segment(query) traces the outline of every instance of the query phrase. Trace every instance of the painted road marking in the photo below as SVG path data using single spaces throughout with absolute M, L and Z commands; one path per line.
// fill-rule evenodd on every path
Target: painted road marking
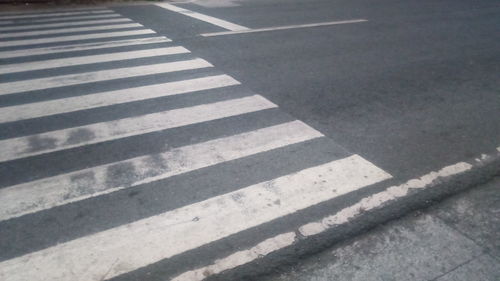
M 293 29 L 324 26 L 346 24 L 366 22 L 369 20 L 361 19 L 357 19 L 355 20 L 335 21 L 319 23 L 307 24 L 294 25 L 282 26 L 263 28 L 251 29 L 235 31 L 216 32 L 210 33 L 205 33 L 199 35 L 207 37 L 219 36 L 224 35 L 231 35 L 248 33 L 265 32 L 281 30 Z
M 71 112 L 88 109 L 126 103 L 128 102 L 139 101 L 161 97 L 188 93 L 205 90 L 231 86 L 240 84 L 238 81 L 227 75 L 217 75 L 211 76 L 145 86 L 105 92 L 67 98 L 7 107 L 0 108 L 0 123 L 9 122 L 52 115 Z
M 171 40 L 167 38 L 163 37 L 149 37 L 147 38 L 128 39 L 122 40 L 110 41 L 87 43 L 66 45 L 62 46 L 55 46 L 39 48 L 34 48 L 18 50 L 6 51 L 0 52 L 0 58 L 17 58 L 27 56 L 41 55 L 48 54 L 54 54 L 70 52 L 92 50 L 99 49 L 103 49 L 105 50 L 110 48 L 128 46 L 162 43 L 171 42 Z
M 111 10 L 84 10 L 86 11 L 68 12 L 64 12 L 44 13 L 32 14 L 14 15 L 4 16 L 0 15 L 0 20 L 17 20 L 21 19 L 24 20 L 27 18 L 36 18 L 53 17 L 66 16 L 85 15 L 104 14 L 115 13 Z
M 58 23 L 43 24 L 29 25 L 22 25 L 6 27 L 0 27 L 0 31 L 7 32 L 20 32 L 18 33 L 24 32 L 28 33 L 33 31 L 34 29 L 47 28 L 65 27 L 69 26 L 92 25 L 100 24 L 119 23 L 129 23 L 134 22 L 129 19 L 125 18 L 114 18 L 110 19 L 99 20 L 87 21 L 77 21 Z M 36 33 L 36 35 L 40 33 Z
M 171 4 L 165 3 L 159 3 L 155 5 L 165 9 L 185 15 L 214 25 L 218 26 L 227 30 L 233 31 L 237 31 L 248 30 L 248 28 L 243 26 L 239 25 L 220 19 L 189 10 L 182 8 L 176 6 Z
M 88 83 L 127 78 L 180 71 L 203 68 L 212 67 L 212 65 L 203 59 L 193 59 L 187 60 L 149 65 L 129 67 L 124 67 L 92 72 L 57 76 L 19 81 L 14 82 L 0 83 L 0 96 L 10 94 L 27 91 L 49 89 L 55 87 L 61 87 Z
M 431 172 L 419 178 L 410 180 L 398 186 L 391 186 L 380 192 L 362 199 L 356 203 L 318 221 L 306 224 L 298 228 L 298 233 L 304 237 L 313 236 L 319 234 L 343 224 L 365 212 L 384 206 L 384 204 L 405 197 L 413 189 L 425 189 L 432 188 L 432 182 L 439 178 L 445 178 L 460 174 L 470 170 L 473 166 L 467 163 L 461 162 L 456 164 L 445 167 L 435 172 Z M 267 239 L 264 241 L 249 249 L 240 251 L 224 258 L 219 259 L 207 266 L 185 272 L 172 279 L 172 281 L 200 281 L 207 278 L 206 272 L 216 274 L 225 270 L 229 270 L 241 265 L 249 263 L 293 244 L 297 238 L 295 232 L 287 232 Z
M 129 21 L 125 21 L 121 23 L 116 23 L 104 25 L 85 27 L 62 28 L 56 29 L 45 30 L 33 31 L 24 31 L 12 33 L 3 33 L 0 37 L 1 39 L 19 37 L 23 36 L 44 35 L 51 34 L 55 35 L 60 34 L 75 32 L 98 31 L 103 30 L 120 29 L 131 28 L 144 27 L 140 24 L 136 23 L 132 23 Z
M 103 277 L 110 278 L 123 274 L 234 234 L 342 195 L 374 183 L 390 178 L 388 174 L 357 155 L 353 155 L 346 158 L 303 170 L 299 172 L 250 186 L 144 219 L 80 238 L 0 263 L 0 279 L 9 280 L 32 280 L 36 279 L 53 280 L 96 280 Z M 224 228 L 219 224 L 224 221 Z
M 8 187 L 0 190 L 0 221 L 47 209 L 58 206 L 117 191 L 126 188 L 165 179 L 173 176 L 259 153 L 324 136 L 315 130 L 299 121 L 290 122 L 228 137 L 212 140 L 202 143 L 176 148 L 159 154 L 142 156 L 122 161 L 104 165 Z M 132 166 L 130 178 L 134 179 L 126 185 L 120 182 L 114 183 L 109 181 L 108 173 L 112 167 L 124 166 Z M 275 106 L 264 99 L 260 98 L 260 104 L 254 104 L 252 111 L 261 110 Z M 151 158 L 160 165 L 151 166 Z M 233 115 L 240 113 L 233 110 Z
M 98 123 L 43 133 L 35 135 L 9 139 L 0 141 L 0 161 L 4 161 L 72 148 L 97 143 L 163 130 L 199 123 L 269 108 L 276 106 L 270 102 L 262 100 L 260 96 L 253 96 L 255 97 L 221 102 L 171 110 L 139 116 Z M 49 141 L 51 145 L 34 151 L 31 144 L 37 140 L 44 141 Z M 78 139 L 77 136 L 83 136 Z
M 141 29 L 139 30 L 131 30 L 110 32 L 90 34 L 60 36 L 35 39 L 12 40 L 8 41 L 0 41 L 0 47 L 6 47 L 30 45 L 36 44 L 51 43 L 64 43 L 69 41 L 106 38 L 130 36 L 155 34 L 155 32 L 149 29 Z
M 18 24 L 22 23 L 23 24 L 47 23 L 54 22 L 61 22 L 69 20 L 71 20 L 71 22 L 78 20 L 82 21 L 89 20 L 105 18 L 124 18 L 120 15 L 115 13 L 111 13 L 107 14 L 88 15 L 82 16 L 75 16 L 63 18 L 35 18 L 27 20 L 21 22 L 9 20 L 10 21 L 0 21 L 0 24 L 14 24 L 14 23 Z
M 40 61 L 5 65 L 0 65 L 0 74 L 5 74 L 17 72 L 39 70 L 61 67 L 69 66 L 82 65 L 96 63 L 109 62 L 122 60 L 144 58 L 177 54 L 189 53 L 189 51 L 182 47 L 169 47 L 167 48 L 159 48 L 144 50 L 121 52 L 103 54 L 86 56 L 65 58 Z

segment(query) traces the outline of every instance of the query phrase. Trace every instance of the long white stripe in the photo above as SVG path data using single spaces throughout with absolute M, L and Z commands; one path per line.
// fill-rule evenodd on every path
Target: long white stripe
M 410 180 L 403 184 L 398 186 L 392 186 L 378 193 L 364 198 L 356 203 L 318 221 L 306 224 L 298 228 L 299 232 L 301 236 L 313 236 L 343 224 L 365 212 L 381 207 L 385 204 L 400 198 L 407 196 L 410 190 L 432 188 L 432 182 L 439 178 L 444 178 L 457 175 L 469 170 L 473 167 L 467 163 L 461 162 L 459 163 L 445 167 L 438 171 L 429 173 L 419 178 Z M 213 274 L 217 274 L 225 270 L 232 269 L 240 265 L 248 263 L 292 244 L 296 236 L 294 232 L 287 232 L 268 239 L 247 250 L 240 251 L 221 259 L 217 260 L 211 265 L 188 271 L 172 279 L 172 281 L 200 281 L 207 278 L 206 272 Z
M 12 23 L 21 24 L 19 23 L 26 24 L 44 23 L 57 22 L 68 22 L 68 20 L 70 20 L 69 22 L 71 22 L 79 20 L 90 20 L 104 18 L 124 18 L 120 15 L 115 13 L 111 13 L 107 14 L 88 15 L 82 16 L 76 16 L 61 18 L 37 18 L 29 19 L 28 21 L 20 22 L 15 22 L 11 20 L 9 21 L 0 21 L 1 24 L 14 24 Z
M 0 263 L 0 277 L 7 281 L 40 279 L 47 280 L 100 280 L 117 276 L 184 252 L 290 214 L 391 177 L 389 175 L 361 157 L 354 155 L 349 157 L 311 168 L 269 181 L 260 183 L 161 214 L 84 237 Z
M 111 10 L 87 10 L 89 11 L 67 12 L 62 12 L 44 13 L 32 14 L 14 15 L 4 16 L 0 15 L 0 20 L 16 20 L 30 18 L 36 18 L 53 17 L 64 16 L 85 15 L 101 14 L 108 13 L 115 13 Z
M 78 21 L 74 22 L 54 23 L 45 24 L 27 25 L 20 25 L 12 27 L 0 27 L 0 31 L 7 32 L 31 32 L 33 29 L 46 28 L 63 27 L 72 26 L 104 24 L 115 23 L 128 23 L 133 22 L 129 19 L 123 18 L 114 18 L 110 19 L 99 20 L 87 21 Z M 40 33 L 35 33 L 38 34 Z
M 81 40 L 94 39 L 116 37 L 131 36 L 138 35 L 155 34 L 155 32 L 149 29 L 142 29 L 138 30 L 131 30 L 111 32 L 98 33 L 92 34 L 76 35 L 72 35 L 52 37 L 35 39 L 15 40 L 7 41 L 0 41 L 0 47 L 19 46 L 38 44 L 49 43 L 63 43 L 69 41 Z
M 49 132 L 40 134 L 22 137 L 3 140 L 0 141 L 0 161 L 4 161 L 47 153 L 116 139 L 162 130 L 218 119 L 224 117 L 226 113 L 235 110 L 239 112 L 245 111 L 245 107 L 230 109 L 224 108 L 228 103 L 221 102 L 216 103 L 172 110 L 116 120 Z M 35 143 L 48 142 L 52 145 L 44 147 L 34 147 Z
M 7 16 L 26 15 L 35 14 L 50 13 L 73 12 L 92 11 L 96 10 L 100 11 L 104 9 L 100 7 L 80 7 L 82 8 L 72 9 L 73 8 L 68 9 L 64 8 L 65 9 L 51 9 L 53 8 L 45 9 L 33 10 L 20 12 L 20 11 L 13 11 L 3 12 L 5 11 L 0 12 L 0 16 Z
M 17 121 L 26 119 L 76 111 L 125 103 L 144 100 L 205 90 L 241 84 L 231 77 L 226 75 L 211 76 L 158 84 L 126 89 L 73 97 L 68 98 L 21 105 L 0 108 L 0 123 L 5 122 Z
M 131 21 L 123 21 L 120 23 L 116 23 L 105 25 L 94 26 L 86 27 L 62 28 L 46 30 L 30 31 L 24 31 L 12 33 L 3 33 L 0 37 L 2 39 L 15 37 L 26 36 L 41 35 L 54 34 L 59 34 L 75 32 L 94 31 L 103 30 L 107 30 L 124 28 L 144 27 L 138 23 L 131 23 Z
M 179 71 L 184 70 L 212 67 L 212 65 L 203 59 L 194 59 L 190 60 L 172 62 L 141 66 L 116 68 L 114 69 L 91 72 L 78 74 L 74 74 L 27 80 L 14 82 L 0 83 L 0 95 L 4 95 L 9 94 L 27 91 L 47 89 L 66 86 L 117 79 L 128 78 L 137 76 L 141 76 Z
M 198 144 L 177 148 L 163 153 L 138 157 L 127 160 L 95 167 L 62 175 L 0 189 L 0 221 L 50 208 L 93 197 L 130 187 L 164 179 L 169 177 L 258 153 L 319 137 L 321 134 L 302 123 L 295 121 L 229 137 L 214 140 Z M 109 170 L 119 166 L 125 166 L 130 167 L 129 177 L 133 180 L 126 184 L 110 181 L 113 176 L 108 174 Z M 261 110 L 273 105 L 260 101 L 245 101 L 255 103 L 248 110 Z M 238 114 L 238 111 L 234 110 L 231 114 Z
M 133 59 L 178 54 L 189 53 L 189 51 L 182 47 L 171 47 L 167 48 L 160 48 L 144 50 L 122 52 L 94 55 L 89 56 L 75 57 L 56 59 L 14 64 L 4 65 L 0 65 L 0 74 L 5 74 L 24 71 L 29 71 L 54 68 L 67 66 L 82 65 L 95 63 L 108 62 L 131 59 Z
M 242 30 L 246 30 L 249 28 L 239 25 L 220 19 L 210 16 L 195 12 L 166 3 L 159 3 L 154 5 L 156 5 L 165 9 L 185 15 L 199 20 L 204 21 L 209 23 L 223 28 L 228 30 L 235 31 Z
M 297 25 L 281 26 L 274 27 L 262 28 L 243 30 L 231 31 L 219 32 L 207 33 L 201 34 L 201 36 L 208 37 L 224 35 L 230 35 L 248 33 L 264 32 L 281 30 L 294 29 L 312 27 L 326 26 L 333 25 L 346 24 L 366 22 L 368 20 L 362 19 L 358 19 L 354 20 L 336 21 L 329 22 L 306 24 Z
M 67 45 L 46 47 L 7 51 L 0 52 L 0 59 L 5 58 L 16 58 L 25 56 L 29 56 L 49 54 L 64 53 L 69 52 L 90 50 L 112 48 L 116 47 L 129 46 L 160 43 L 171 42 L 171 40 L 167 38 L 163 37 L 149 37 L 147 38 L 127 39 L 123 40 L 109 41 L 100 42 L 84 43 Z

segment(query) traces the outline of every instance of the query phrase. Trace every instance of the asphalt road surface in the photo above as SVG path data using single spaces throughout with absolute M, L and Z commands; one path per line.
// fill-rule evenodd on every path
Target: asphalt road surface
M 496 1 L 367 1 L 202 0 L 182 3 L 148 3 L 0 13 L 0 280 L 197 280 L 222 278 L 230 271 L 233 280 L 293 259 L 343 235 L 353 235 L 377 221 L 404 214 L 408 205 L 432 198 L 436 180 L 462 175 L 500 156 L 500 4 Z M 370 219 L 362 219 L 391 202 L 394 206 Z M 357 219 L 361 226 L 347 230 Z

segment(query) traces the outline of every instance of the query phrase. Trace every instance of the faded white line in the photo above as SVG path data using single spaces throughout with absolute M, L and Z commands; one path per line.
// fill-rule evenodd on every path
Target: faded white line
M 233 110 L 237 112 L 248 112 L 245 107 L 239 108 L 224 108 L 228 104 L 224 102 L 177 109 L 133 117 L 98 123 L 28 136 L 3 140 L 0 141 L 0 161 L 6 161 L 31 156 L 97 143 L 108 141 L 141 134 L 184 126 L 196 123 L 209 121 L 220 118 Z M 44 147 L 37 147 L 35 143 L 50 143 L 51 145 Z M 252 103 L 245 105 L 252 109 Z M 220 109 L 220 113 L 215 111 Z
M 0 109 L 0 123 L 15 121 L 64 113 L 125 103 L 187 93 L 236 85 L 240 84 L 238 81 L 227 75 L 218 75 L 165 83 L 105 92 L 54 100 L 8 107 L 4 107 Z
M 165 3 L 159 3 L 155 5 L 165 9 L 185 15 L 214 25 L 218 26 L 227 30 L 235 31 L 248 30 L 248 28 L 243 26 L 239 25 L 220 19 L 189 10 L 182 8 L 176 6 L 171 4 Z
M 0 15 L 0 20 L 23 20 L 29 18 L 36 18 L 55 17 L 64 16 L 85 15 L 102 14 L 115 13 L 111 10 L 85 10 L 87 11 L 69 12 L 60 12 L 46 13 L 32 14 L 14 15 L 4 16 Z
M 92 50 L 101 49 L 105 50 L 111 48 L 126 46 L 140 45 L 162 43 L 171 42 L 171 40 L 167 38 L 163 37 L 150 37 L 146 38 L 129 39 L 110 41 L 87 43 L 74 44 L 59 46 L 55 46 L 39 48 L 33 48 L 18 50 L 6 51 L 0 52 L 0 58 L 17 58 L 27 56 L 62 53 L 80 51 Z
M 153 49 L 132 51 L 111 53 L 77 57 L 73 57 L 40 61 L 5 65 L 0 65 L 0 74 L 5 74 L 17 72 L 39 70 L 69 66 L 82 65 L 96 63 L 108 62 L 132 59 L 145 58 L 150 57 L 189 53 L 189 51 L 182 47 L 170 47 L 166 48 L 157 48 Z
M 157 215 L 64 243 L 0 263 L 0 280 L 33 280 L 37 279 L 50 280 L 98 280 L 104 276 L 112 278 L 209 243 L 287 215 L 386 179 L 391 176 L 357 155 L 352 156 L 254 185 Z
M 38 19 L 38 18 L 29 19 L 29 21 L 25 21 L 21 23 L 23 24 L 47 23 L 54 22 L 73 22 L 79 20 L 90 20 L 102 18 L 125 18 L 120 15 L 115 13 L 111 13 L 107 14 L 101 14 L 85 16 L 75 16 L 64 18 L 42 18 Z M 5 24 L 14 24 L 12 23 L 20 24 L 20 22 L 8 21 L 3 21 L 5 22 L 0 22 L 0 23 Z
M 421 190 L 431 188 L 434 181 L 442 178 L 446 178 L 461 174 L 472 169 L 472 164 L 461 162 L 443 168 L 435 172 L 434 171 L 415 179 L 410 180 L 403 184 L 396 186 L 392 186 L 380 192 L 362 199 L 356 203 L 318 221 L 306 224 L 298 228 L 299 233 L 305 237 L 317 235 L 335 227 L 344 224 L 349 221 L 367 211 L 382 207 L 387 203 L 405 197 L 413 189 Z M 205 279 L 210 275 L 219 273 L 223 271 L 232 269 L 240 265 L 249 263 L 266 255 L 284 248 L 293 244 L 291 237 L 293 232 L 288 232 L 270 238 L 247 250 L 246 249 L 221 259 L 214 261 L 211 265 L 188 271 L 171 280 L 174 281 L 200 281 Z M 478 158 L 477 163 L 491 158 L 491 156 Z M 500 153 L 500 146 L 496 149 Z M 262 253 L 257 256 L 256 253 Z
M 212 264 L 198 269 L 186 272 L 172 279 L 171 281 L 197 281 L 202 280 L 208 277 L 250 262 L 268 254 L 277 251 L 293 244 L 297 238 L 295 232 L 287 232 L 268 239 L 247 250 L 242 250 L 221 259 L 217 260 Z
M 155 34 L 155 32 L 149 29 L 142 29 L 138 30 L 131 30 L 111 32 L 96 33 L 92 34 L 74 35 L 61 36 L 33 39 L 2 41 L 0 43 L 0 47 L 20 46 L 37 44 L 50 43 L 65 43 L 69 41 L 106 38 L 115 37 L 119 37 L 140 35 Z
M 68 33 L 77 32 L 96 31 L 105 30 L 120 29 L 131 28 L 144 27 L 140 24 L 136 23 L 132 23 L 129 21 L 123 21 L 120 23 L 115 23 L 104 25 L 84 27 L 60 28 L 47 30 L 27 31 L 23 31 L 12 33 L 3 33 L 0 37 L 2 39 L 20 37 L 24 36 L 43 35 L 47 35 L 49 34 L 54 35 Z
M 247 33 L 265 32 L 281 30 L 293 29 L 324 26 L 346 24 L 366 22 L 368 21 L 364 19 L 355 19 L 357 20 L 336 21 L 319 23 L 307 24 L 296 25 L 282 26 L 263 28 L 252 29 L 236 31 L 217 32 L 200 34 L 201 36 L 208 37 L 226 35 L 231 35 Z
M 92 72 L 66 75 L 47 77 L 49 78 L 42 78 L 18 81 L 14 82 L 0 83 L 0 96 L 10 94 L 28 91 L 48 89 L 58 87 L 68 86 L 88 83 L 127 78 L 156 74 L 166 73 L 178 71 L 203 68 L 212 67 L 212 65 L 203 59 L 193 59 L 189 60 L 179 61 L 149 65 L 130 67 L 124 67 Z
M 25 25 L 20 25 L 12 27 L 0 27 L 0 31 L 7 32 L 30 32 L 34 30 L 32 29 L 47 28 L 63 27 L 72 26 L 80 26 L 101 24 L 118 23 L 131 23 L 132 21 L 126 18 L 113 18 L 111 19 L 98 20 L 88 21 L 78 21 L 74 22 L 54 23 L 47 24 Z M 36 33 L 36 35 L 40 33 Z
M 117 191 L 126 188 L 164 179 L 173 176 L 236 159 L 323 136 L 318 132 L 299 121 L 294 121 L 233 136 L 217 139 L 202 143 L 177 148 L 158 154 L 142 156 L 122 161 L 99 166 L 9 187 L 0 189 L 0 221 L 58 206 Z M 132 180 L 128 184 L 124 185 L 122 180 L 113 181 L 112 167 L 124 167 L 131 167 L 128 175 Z M 262 99 L 246 110 L 262 110 L 274 105 Z M 228 116 L 246 112 L 234 110 L 231 112 L 226 112 Z

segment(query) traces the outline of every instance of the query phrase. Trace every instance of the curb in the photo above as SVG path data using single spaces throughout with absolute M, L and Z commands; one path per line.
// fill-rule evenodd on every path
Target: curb
M 263 276 L 273 272 L 286 271 L 286 267 L 298 262 L 303 258 L 312 255 L 347 239 L 362 234 L 378 225 L 401 217 L 411 212 L 433 205 L 452 195 L 485 183 L 489 181 L 496 176 L 500 176 L 500 147 L 490 155 L 481 155 L 481 158 L 470 159 L 463 164 L 470 166 L 467 170 L 445 177 L 439 177 L 423 187 L 418 189 L 410 188 L 407 195 L 390 200 L 378 207 L 360 213 L 345 223 L 330 226 L 320 233 L 306 236 L 302 235 L 299 229 L 294 230 L 297 238 L 293 244 L 262 256 L 252 261 L 206 277 L 206 281 L 223 280 L 259 280 Z

